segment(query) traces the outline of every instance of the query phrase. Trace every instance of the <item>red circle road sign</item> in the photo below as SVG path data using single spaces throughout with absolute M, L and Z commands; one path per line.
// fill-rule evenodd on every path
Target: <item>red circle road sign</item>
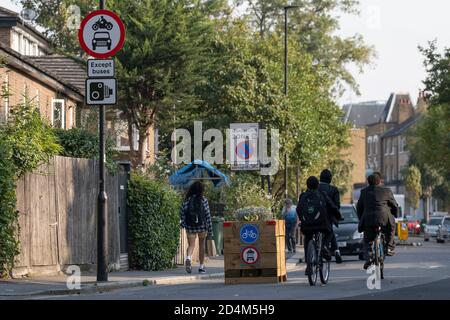
M 257 263 L 258 262 L 260 258 L 260 254 L 256 247 L 252 246 L 248 246 L 244 248 L 243 248 L 241 252 L 241 261 L 246 264 L 248 265 L 252 265 Z
M 122 48 L 125 38 L 125 27 L 122 21 L 115 13 L 108 10 L 98 10 L 92 12 L 83 19 L 78 34 L 80 45 L 86 53 L 93 57 L 102 59 L 110 57 L 114 55 Z

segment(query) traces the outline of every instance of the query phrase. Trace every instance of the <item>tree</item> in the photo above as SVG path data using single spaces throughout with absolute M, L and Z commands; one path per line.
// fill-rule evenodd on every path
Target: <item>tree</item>
M 127 120 L 129 140 L 133 141 L 133 127 L 137 129 L 139 136 L 139 150 L 133 155 L 134 165 L 141 165 L 145 158 L 145 147 L 149 128 L 156 124 L 157 119 L 173 106 L 174 101 L 181 100 L 186 109 L 198 102 L 193 89 L 203 78 L 203 68 L 207 68 L 208 60 L 209 39 L 214 30 L 215 16 L 219 15 L 225 4 L 225 0 L 134 0 L 130 1 L 112 0 L 108 2 L 108 9 L 115 11 L 122 19 L 126 27 L 126 41 L 122 50 L 116 55 L 117 77 L 120 84 L 119 107 Z M 40 14 L 37 23 L 46 29 L 46 33 L 55 45 L 67 53 L 80 53 L 75 32 L 64 27 L 68 18 L 63 14 L 59 15 L 54 12 L 63 13 L 72 2 L 67 0 L 50 0 L 45 2 L 33 0 L 20 1 L 25 7 L 34 9 Z M 95 8 L 96 1 L 83 1 L 79 3 L 82 15 Z
M 347 83 L 359 94 L 357 83 L 347 68 L 349 63 L 355 63 L 361 73 L 363 67 L 375 56 L 374 49 L 365 44 L 361 35 L 357 34 L 347 38 L 339 37 L 335 33 L 339 28 L 339 13 L 350 14 L 358 14 L 358 0 L 296 0 L 291 3 L 300 7 L 289 11 L 289 35 L 296 40 L 296 46 L 299 50 L 309 53 L 317 63 L 323 66 L 324 75 L 328 76 L 334 84 L 337 84 L 335 94 L 342 94 L 342 82 Z M 282 34 L 284 29 L 283 7 L 287 1 L 275 0 L 235 0 L 239 4 L 247 3 L 250 22 L 254 25 L 262 38 L 274 33 Z
M 139 133 L 139 147 L 135 160 L 135 164 L 142 164 L 145 156 L 145 144 L 147 140 L 148 129 L 155 124 L 159 115 L 163 115 L 177 100 L 181 100 L 184 108 L 194 105 L 197 101 L 194 91 L 195 85 L 203 80 L 203 68 L 207 68 L 209 61 L 207 52 L 209 39 L 213 31 L 214 20 L 210 20 L 205 8 L 198 5 L 198 1 L 150 0 L 143 1 L 114 1 L 113 9 L 122 17 L 127 27 L 127 39 L 123 49 L 117 54 L 118 66 L 118 79 L 121 84 L 121 99 L 120 108 L 127 117 L 129 125 L 129 136 L 132 137 L 131 126 L 135 126 Z
M 419 205 L 420 196 L 422 195 L 421 178 L 420 170 L 416 166 L 412 165 L 413 166 L 409 166 L 404 174 L 405 178 L 405 187 L 408 194 L 408 201 L 411 206 L 414 210 L 414 216 Z
M 419 47 L 420 52 L 425 56 L 424 65 L 428 74 L 424 82 L 426 89 L 426 91 L 430 96 L 431 101 L 433 105 L 446 104 L 450 103 L 450 48 L 444 48 L 443 53 L 438 53 L 437 40 L 429 42 L 429 47 Z
M 81 56 L 85 55 L 80 46 L 78 40 L 78 29 L 76 25 L 78 19 L 83 17 L 88 13 L 98 8 L 99 0 L 80 0 L 76 1 L 66 0 L 49 0 L 45 1 L 39 0 L 14 0 L 21 4 L 24 8 L 31 9 L 37 13 L 37 17 L 34 23 L 44 28 L 43 33 L 50 41 L 54 50 L 59 53 L 70 54 Z M 79 13 L 76 9 L 79 8 Z
M 443 53 L 439 53 L 436 41 L 431 41 L 428 48 L 419 48 L 425 57 L 424 64 L 427 70 L 427 77 L 424 82 L 430 106 L 423 116 L 407 136 L 407 143 L 411 156 L 412 163 L 418 165 L 427 179 L 422 181 L 424 185 L 426 198 L 431 194 L 442 200 L 448 208 L 448 200 L 447 196 L 450 192 L 448 181 L 450 181 L 450 135 L 448 134 L 450 125 L 450 48 L 444 48 Z

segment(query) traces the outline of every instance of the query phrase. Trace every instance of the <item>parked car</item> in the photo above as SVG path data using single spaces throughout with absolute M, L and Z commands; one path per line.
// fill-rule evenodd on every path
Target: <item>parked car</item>
M 364 260 L 363 247 L 363 233 L 358 233 L 358 219 L 355 207 L 349 204 L 350 205 L 342 205 L 340 210 L 345 220 L 340 221 L 338 228 L 334 227 L 334 230 L 340 251 L 342 256 L 359 256 L 359 260 Z
M 441 224 L 442 220 L 443 217 L 431 217 L 428 223 L 426 225 L 425 223 L 424 234 L 424 241 L 429 241 L 431 237 L 435 238 L 437 237 L 438 227 Z
M 445 243 L 446 240 L 449 239 L 450 229 L 450 216 L 445 216 L 447 217 L 443 217 L 439 226 L 438 225 L 438 229 L 436 239 L 437 243 Z

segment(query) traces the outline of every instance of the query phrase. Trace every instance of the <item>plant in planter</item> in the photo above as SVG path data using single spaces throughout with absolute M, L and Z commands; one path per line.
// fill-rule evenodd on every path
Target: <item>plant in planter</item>
M 264 221 L 271 220 L 275 217 L 273 217 L 273 213 L 268 209 L 264 207 L 247 207 L 236 210 L 234 217 L 236 221 L 251 221 L 249 222 Z

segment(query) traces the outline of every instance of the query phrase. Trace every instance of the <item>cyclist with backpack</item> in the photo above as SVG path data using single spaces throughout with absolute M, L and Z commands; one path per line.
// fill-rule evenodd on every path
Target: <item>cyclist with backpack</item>
M 307 245 L 312 238 L 315 232 L 321 232 L 323 235 L 323 257 L 330 262 L 331 258 L 331 254 L 328 247 L 333 233 L 331 221 L 333 216 L 338 220 L 342 219 L 338 208 L 328 196 L 326 193 L 319 191 L 319 181 L 316 176 L 312 176 L 307 179 L 307 191 L 301 194 L 299 200 L 296 210 L 300 221 L 301 230 L 304 235 L 304 240 L 305 260 L 308 256 Z M 308 266 L 305 273 L 305 274 L 309 274 Z
M 200 259 L 199 273 L 205 273 L 206 271 L 204 264 L 206 240 L 207 236 L 210 240 L 213 234 L 212 229 L 211 216 L 208 201 L 203 195 L 204 191 L 204 186 L 200 181 L 193 183 L 186 194 L 180 213 L 181 227 L 186 229 L 188 241 L 187 257 L 185 263 L 187 273 L 192 273 L 192 256 L 195 246 L 197 236 L 199 240 L 199 261 Z
M 293 252 L 295 254 L 296 250 L 295 231 L 298 225 L 298 217 L 296 211 L 296 206 L 294 206 L 291 199 L 285 199 L 285 205 L 282 211 L 282 216 L 285 221 L 286 239 L 286 245 L 288 249 L 288 252 Z

